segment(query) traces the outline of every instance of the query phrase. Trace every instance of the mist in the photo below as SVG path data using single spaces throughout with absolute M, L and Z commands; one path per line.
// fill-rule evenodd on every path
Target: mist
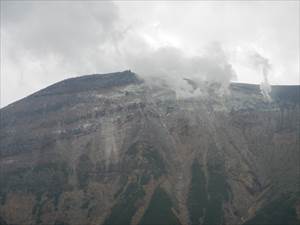
M 254 67 L 260 72 L 262 76 L 262 80 L 260 84 L 261 93 L 262 93 L 265 98 L 269 100 L 271 99 L 270 94 L 271 90 L 271 86 L 269 83 L 269 78 L 268 80 L 269 73 L 271 69 L 271 64 L 270 64 L 268 59 L 264 57 L 260 54 L 258 52 L 254 52 L 250 55 L 250 59 Z
M 249 83 L 261 83 L 265 94 L 269 93 L 267 84 L 299 84 L 299 26 L 297 2 L 278 2 L 270 4 L 266 2 L 237 2 L 233 3 L 213 2 L 149 2 L 76 2 L 1 1 L 1 107 L 35 92 L 54 83 L 68 78 L 90 74 L 101 74 L 130 69 L 151 82 L 161 80 L 184 95 L 194 91 L 184 79 L 191 79 L 195 82 L 219 82 L 224 88 L 232 80 Z M 259 57 L 254 57 L 257 62 L 252 65 L 243 64 L 240 60 L 241 56 L 236 57 L 236 52 L 240 50 L 245 52 L 249 48 L 255 49 L 272 63 L 272 73 L 268 73 L 270 69 Z M 265 74 L 263 80 L 261 73 Z
M 218 83 L 224 89 L 226 89 L 232 79 L 236 79 L 236 74 L 225 53 L 220 43 L 215 42 L 207 45 L 202 54 L 190 56 L 186 54 L 180 49 L 173 47 L 166 47 L 153 50 L 149 50 L 140 54 L 140 58 L 132 55 L 129 58 L 128 64 L 130 68 L 144 79 L 151 85 L 158 85 L 163 84 L 174 90 L 178 97 L 187 97 L 201 94 L 205 89 L 201 89 L 204 83 Z M 196 86 L 192 87 L 187 80 L 191 80 Z

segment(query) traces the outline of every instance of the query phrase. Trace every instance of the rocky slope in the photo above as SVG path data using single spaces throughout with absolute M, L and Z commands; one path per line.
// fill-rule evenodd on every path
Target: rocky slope
M 184 98 L 177 98 L 176 93 L 167 87 L 149 86 L 129 70 L 119 73 L 87 76 L 65 80 L 1 109 L 0 154 L 0 224 L 99 225 L 127 224 L 138 225 L 176 225 L 269 224 L 300 224 L 300 198 L 299 194 L 300 164 L 299 160 L 300 106 L 299 86 L 272 86 L 272 102 L 265 100 L 261 94 L 258 86 L 245 84 L 231 84 L 229 93 L 223 96 L 217 95 L 218 86 L 208 85 L 205 90 L 206 95 Z

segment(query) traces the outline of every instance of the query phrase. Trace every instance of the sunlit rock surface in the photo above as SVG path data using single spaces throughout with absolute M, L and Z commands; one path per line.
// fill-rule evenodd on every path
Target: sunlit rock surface
M 182 96 L 178 97 L 175 91 L 165 86 L 150 86 L 129 70 L 118 73 L 86 76 L 65 80 L 1 109 L 0 154 L 0 224 L 98 225 L 129 224 L 137 225 L 174 224 L 188 225 L 257 224 L 299 224 L 300 218 L 299 176 L 300 166 L 299 158 L 300 112 L 299 86 L 273 86 L 271 94 L 272 101 L 265 99 L 257 85 L 241 84 L 231 84 L 227 92 L 220 92 L 218 85 L 209 84 L 199 87 L 188 80 L 192 90 L 199 89 L 202 94 Z

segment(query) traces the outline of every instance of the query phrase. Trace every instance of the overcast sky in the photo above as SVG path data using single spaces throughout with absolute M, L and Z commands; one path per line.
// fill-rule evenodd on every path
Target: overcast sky
M 142 2 L 134 1 L 105 2 L 95 1 L 90 2 L 82 1 L 43 1 L 30 2 L 22 1 L 1 1 L 1 107 L 13 102 L 51 84 L 70 77 L 98 73 L 105 73 L 130 69 L 147 77 L 155 75 L 170 77 L 184 73 L 195 78 L 200 75 L 206 79 L 217 79 L 253 83 L 259 83 L 263 82 L 262 70 L 267 71 L 268 80 L 272 84 L 300 84 L 299 71 L 299 1 L 250 1 L 232 1 L 228 2 L 218 1 L 209 2 L 205 1 L 165 1 Z

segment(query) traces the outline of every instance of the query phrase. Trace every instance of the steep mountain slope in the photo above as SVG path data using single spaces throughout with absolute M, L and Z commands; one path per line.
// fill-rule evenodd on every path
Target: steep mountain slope
M 149 225 L 200 224 L 210 225 L 233 224 L 300 224 L 300 199 L 299 192 L 300 164 L 299 160 L 300 106 L 299 86 L 272 86 L 272 102 L 266 101 L 260 93 L 258 86 L 245 84 L 231 84 L 229 94 L 222 96 L 217 95 L 218 86 L 208 85 L 205 90 L 206 95 L 186 98 L 177 98 L 176 93 L 167 87 L 157 87 L 149 86 L 129 70 L 119 73 L 87 76 L 65 80 L 1 109 L 0 156 L 0 224 L 48 224 L 63 225 L 104 224 L 108 225 L 117 224 Z

